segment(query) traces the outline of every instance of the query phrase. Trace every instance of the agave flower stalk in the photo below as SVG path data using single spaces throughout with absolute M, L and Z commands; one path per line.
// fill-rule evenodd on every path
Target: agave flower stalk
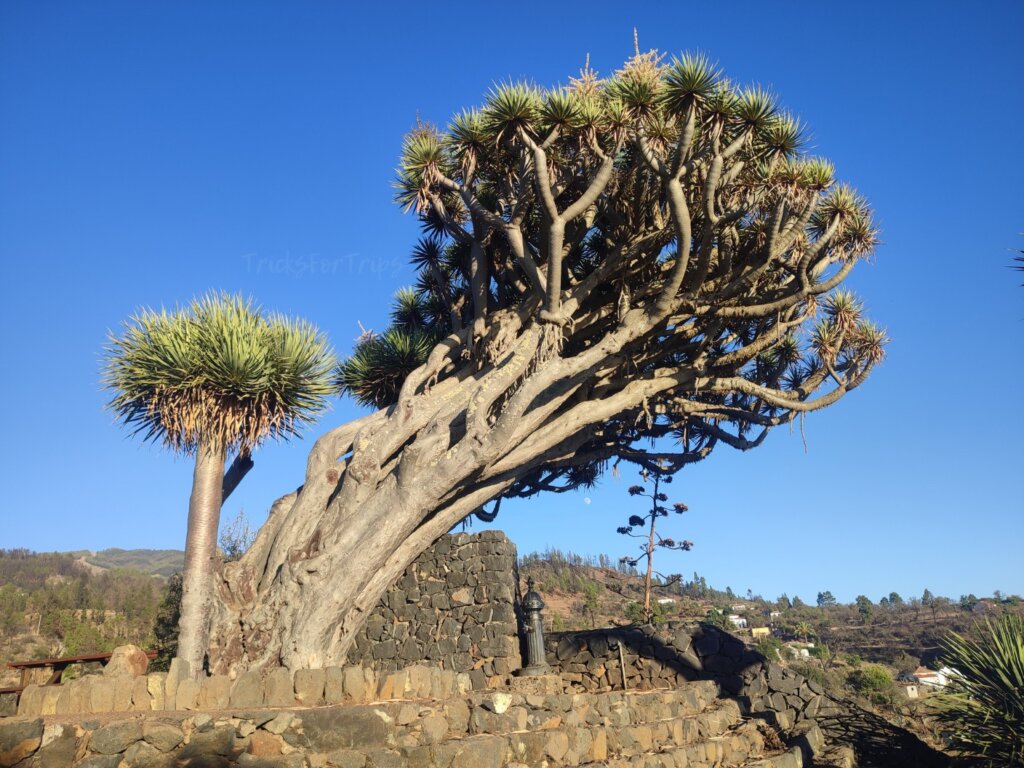
M 643 613 L 644 621 L 649 623 L 653 615 L 651 601 L 654 552 L 658 547 L 683 551 L 692 550 L 693 542 L 686 540 L 678 542 L 671 538 L 663 538 L 656 534 L 656 522 L 659 517 L 667 517 L 670 509 L 663 505 L 668 502 L 668 496 L 660 490 L 660 485 L 672 483 L 672 475 L 659 467 L 642 470 L 641 475 L 645 483 L 653 479 L 653 490 L 648 494 L 644 485 L 632 485 L 627 492 L 632 496 L 641 496 L 651 499 L 651 509 L 645 516 L 631 515 L 627 525 L 616 529 L 619 534 L 645 539 L 641 547 L 641 556 L 634 558 L 625 556 L 619 560 L 635 568 L 641 560 L 646 560 Z M 685 504 L 677 502 L 672 505 L 672 511 L 681 515 L 689 509 Z M 634 533 L 634 528 L 640 528 L 647 527 L 646 533 Z

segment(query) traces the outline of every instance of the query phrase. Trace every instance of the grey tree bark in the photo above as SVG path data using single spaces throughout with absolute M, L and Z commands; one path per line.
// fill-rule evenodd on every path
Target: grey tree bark
M 218 559 L 216 542 L 223 496 L 224 470 L 226 452 L 223 445 L 206 443 L 197 448 L 189 507 L 182 588 L 182 598 L 179 624 L 178 657 L 189 664 L 189 673 L 195 678 L 202 672 L 209 639 L 211 604 Z

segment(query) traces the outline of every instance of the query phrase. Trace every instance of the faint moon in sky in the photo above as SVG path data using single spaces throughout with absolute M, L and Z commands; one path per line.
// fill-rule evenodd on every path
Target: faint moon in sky
M 584 502 L 586 505 L 590 505 L 591 503 L 591 499 L 590 497 L 586 497 L 584 498 Z

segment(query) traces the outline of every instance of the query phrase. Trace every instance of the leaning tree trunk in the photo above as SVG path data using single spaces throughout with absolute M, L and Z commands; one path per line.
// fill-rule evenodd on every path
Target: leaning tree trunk
M 600 345 L 572 358 L 550 357 L 549 325 L 523 322 L 535 305 L 494 320 L 486 337 L 477 342 L 490 362 L 480 370 L 470 367 L 431 386 L 431 378 L 461 354 L 456 338 L 438 347 L 429 361 L 406 380 L 398 404 L 325 434 L 310 453 L 304 486 L 277 501 L 252 547 L 239 561 L 226 565 L 220 585 L 210 649 L 211 670 L 219 673 L 255 666 L 316 667 L 341 663 L 369 612 L 411 561 L 443 533 L 485 503 L 500 496 L 535 470 L 603 460 L 622 448 L 616 443 L 592 445 L 600 427 L 652 394 L 692 378 L 692 374 L 631 383 L 597 402 L 585 397 L 611 353 L 637 339 L 658 320 L 638 310 Z
M 303 486 L 277 501 L 252 547 L 239 561 L 226 565 L 218 586 L 209 651 L 211 671 L 223 674 L 254 667 L 312 668 L 342 664 L 358 632 L 384 593 L 414 558 L 451 527 L 489 501 L 502 496 L 552 490 L 546 475 L 614 458 L 647 455 L 633 450 L 621 427 L 644 418 L 648 402 L 669 391 L 693 391 L 712 397 L 729 387 L 686 366 L 653 376 L 621 378 L 608 364 L 657 328 L 663 318 L 642 309 L 631 310 L 604 339 L 569 358 L 552 352 L 549 325 L 523 321 L 531 306 L 494 320 L 486 336 L 474 345 L 484 359 L 479 366 L 462 365 L 449 377 L 431 385 L 437 373 L 462 355 L 460 343 L 440 344 L 426 364 L 409 376 L 396 404 L 321 436 L 310 454 Z M 705 457 L 716 441 L 707 439 L 695 447 L 657 460 L 687 463 Z M 780 403 L 787 411 L 772 421 L 789 420 L 789 414 L 819 408 L 821 403 L 793 395 Z
M 226 454 L 225 447 L 218 443 L 201 443 L 197 449 L 189 509 L 182 588 L 177 657 L 188 663 L 190 674 L 194 677 L 201 673 L 209 639 L 213 580 L 217 562 L 216 543 L 222 499 L 222 485 Z

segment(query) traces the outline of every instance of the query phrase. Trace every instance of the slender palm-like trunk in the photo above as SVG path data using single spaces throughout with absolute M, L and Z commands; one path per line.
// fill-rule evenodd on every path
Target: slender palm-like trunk
M 218 442 L 200 444 L 197 450 L 189 509 L 179 626 L 178 659 L 188 662 L 190 675 L 195 677 L 201 674 L 210 631 L 210 601 L 217 557 L 216 544 L 222 500 L 222 480 L 226 455 L 225 447 Z

